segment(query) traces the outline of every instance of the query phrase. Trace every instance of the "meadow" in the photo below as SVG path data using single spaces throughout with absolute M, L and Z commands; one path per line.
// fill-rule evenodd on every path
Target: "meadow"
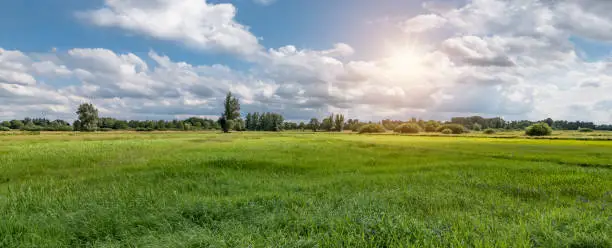
M 612 142 L 603 140 L 533 139 L 502 135 L 507 138 L 490 138 L 482 136 L 448 137 L 314 133 L 256 133 L 252 132 L 223 134 L 210 132 L 94 133 L 43 133 L 39 135 L 9 134 L 0 136 L 0 247 L 612 247 Z

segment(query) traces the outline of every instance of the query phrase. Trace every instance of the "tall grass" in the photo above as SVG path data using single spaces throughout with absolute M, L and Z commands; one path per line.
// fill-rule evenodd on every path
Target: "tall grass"
M 612 142 L 596 141 L 504 139 L 295 133 L 236 133 L 225 135 L 213 133 L 134 133 L 44 134 L 34 136 L 14 135 L 0 136 L 0 247 L 74 247 L 83 246 L 106 247 L 130 246 L 141 247 L 393 247 L 529 247 L 608 247 L 612 245 L 611 203 L 612 199 Z

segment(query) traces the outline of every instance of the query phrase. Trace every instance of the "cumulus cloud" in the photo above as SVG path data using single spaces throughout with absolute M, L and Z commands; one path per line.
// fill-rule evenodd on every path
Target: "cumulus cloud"
M 246 26 L 240 24 L 234 20 L 236 9 L 232 4 L 214 4 L 208 3 L 204 0 L 183 0 L 179 1 L 169 0 L 131 0 L 127 1 L 117 0 L 105 0 L 105 6 L 100 9 L 78 12 L 77 16 L 94 24 L 103 27 L 116 27 L 141 34 L 164 40 L 177 41 L 198 49 L 207 50 L 218 50 L 243 55 L 252 55 L 261 49 L 257 38 L 250 32 Z
M 56 56 L 35 56 L 18 51 L 0 50 L 0 98 L 4 104 L 0 106 L 3 116 L 36 116 L 40 110 L 59 116 L 73 116 L 74 108 L 79 102 L 90 101 L 99 107 L 102 114 L 125 118 L 169 118 L 192 115 L 219 115 L 223 95 L 229 90 L 240 97 L 245 111 L 276 111 L 291 119 L 306 119 L 335 111 L 347 113 L 350 117 L 364 119 L 421 117 L 426 118 L 447 118 L 451 116 L 476 114 L 514 119 L 539 119 L 547 117 L 612 122 L 609 104 L 612 100 L 605 92 L 612 92 L 612 71 L 609 60 L 586 60 L 577 54 L 577 47 L 569 39 L 574 36 L 591 39 L 597 42 L 609 42 L 610 1 L 596 0 L 577 1 L 489 0 L 455 1 L 429 2 L 423 5 L 430 12 L 404 20 L 399 28 L 413 35 L 426 35 L 435 31 L 429 44 L 414 44 L 412 52 L 359 60 L 350 59 L 359 52 L 346 43 L 331 44 L 328 49 L 317 50 L 300 48 L 293 45 L 264 49 L 246 27 L 234 21 L 236 8 L 229 4 L 213 4 L 200 0 L 175 1 L 163 0 L 146 1 L 142 0 L 121 1 L 107 0 L 103 8 L 78 14 L 98 26 L 117 27 L 159 39 L 178 41 L 197 49 L 231 52 L 251 62 L 246 70 L 237 70 L 226 65 L 198 65 L 179 61 L 153 50 L 145 57 L 98 48 L 93 49 L 83 48 L 69 50 Z M 55 88 L 44 83 L 59 77 L 79 83 Z
M 428 14 L 424 15 L 420 15 L 410 19 L 402 23 L 402 28 L 405 32 L 410 33 L 418 33 L 426 31 L 433 29 L 439 28 L 444 25 L 447 21 L 446 19 L 439 16 L 435 14 Z

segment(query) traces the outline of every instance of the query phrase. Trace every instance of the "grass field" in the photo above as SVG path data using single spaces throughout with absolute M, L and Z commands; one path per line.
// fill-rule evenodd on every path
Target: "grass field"
M 434 137 L 308 133 L 178 133 L 95 133 L 89 134 L 53 133 L 37 135 L 0 135 L 0 247 L 66 247 L 83 246 L 106 247 L 481 247 L 612 247 L 612 141 L 504 139 L 457 137 Z

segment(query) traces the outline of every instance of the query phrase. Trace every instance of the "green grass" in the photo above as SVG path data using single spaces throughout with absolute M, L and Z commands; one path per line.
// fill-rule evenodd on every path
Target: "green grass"
M 85 134 L 47 133 L 36 135 L 0 135 L 0 247 L 377 247 L 612 247 L 612 142 L 602 141 L 514 139 L 495 139 L 479 137 L 424 137 L 418 136 L 288 133 L 118 133 Z

